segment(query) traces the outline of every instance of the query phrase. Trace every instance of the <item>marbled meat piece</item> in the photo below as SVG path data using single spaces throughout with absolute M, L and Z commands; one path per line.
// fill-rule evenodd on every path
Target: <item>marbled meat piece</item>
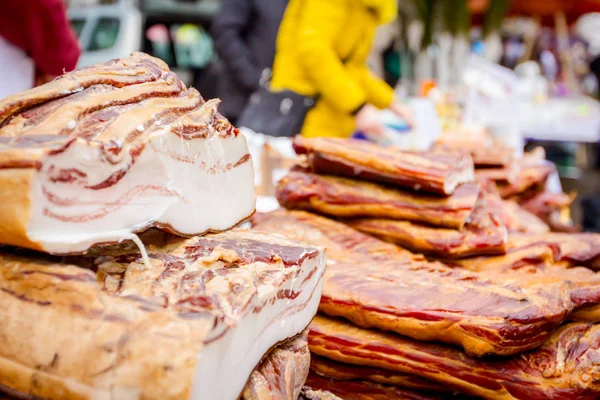
M 17 93 L 0 100 L 0 126 L 4 125 L 14 115 L 42 103 L 68 96 L 94 85 L 109 85 L 116 88 L 155 80 L 168 70 L 168 66 L 161 60 L 142 53 L 135 53 L 130 57 L 112 60 L 105 63 L 76 70 L 56 78 L 51 82 L 24 92 Z
M 515 163 L 515 150 L 495 142 L 493 137 L 488 133 L 483 131 L 473 132 L 450 130 L 442 134 L 436 141 L 431 150 L 454 152 L 460 152 L 469 153 L 473 159 L 476 168 L 500 168 L 509 166 Z
M 543 221 L 535 215 L 526 210 L 513 201 L 499 199 L 496 201 L 492 201 L 488 202 L 487 206 L 502 222 L 506 227 L 509 233 L 527 233 L 531 234 L 546 233 L 550 231 L 550 227 Z
M 311 388 L 329 392 L 345 400 L 439 400 L 452 398 L 452 395 L 443 397 L 438 394 L 424 392 L 388 385 L 379 384 L 365 380 L 353 380 L 351 381 L 331 379 L 320 376 L 311 372 L 307 381 L 307 386 Z
M 276 194 L 279 203 L 289 209 L 302 209 L 330 216 L 344 218 L 357 218 L 364 217 L 414 221 L 439 226 L 457 229 L 462 228 L 471 215 L 480 193 L 480 185 L 473 183 L 459 185 L 451 196 L 445 197 L 397 189 L 372 183 L 331 176 L 321 176 L 297 169 L 292 171 L 278 183 Z
M 509 233 L 544 233 L 550 230 L 549 226 L 535 215 L 525 210 L 513 201 L 502 199 L 499 194 L 495 183 L 488 181 L 482 185 L 483 195 L 486 200 L 486 208 L 498 217 L 506 227 Z
M 562 322 L 581 307 L 600 303 L 600 288 L 596 282 L 573 282 L 551 276 L 547 279 L 540 277 L 534 279 L 511 272 L 493 271 L 476 273 L 460 268 L 451 268 L 438 262 L 430 262 L 401 250 L 397 252 L 378 244 L 376 240 L 334 221 L 299 211 L 278 210 L 272 213 L 259 215 L 254 218 L 255 228 L 284 234 L 300 242 L 321 244 L 327 248 L 328 262 L 320 311 L 331 316 L 343 317 L 362 327 L 393 331 L 422 341 L 438 341 L 463 347 L 467 353 L 478 356 L 489 354 L 511 355 L 540 346 Z
M 274 349 L 259 365 L 252 373 L 242 395 L 242 400 L 297 400 L 304 386 L 309 372 L 311 356 L 308 347 L 306 334 L 302 334 L 301 336 Z
M 362 232 L 409 249 L 414 252 L 427 254 L 442 258 L 462 258 L 476 255 L 505 254 L 507 244 L 507 231 L 506 227 L 500 218 L 487 208 L 487 203 L 486 199 L 481 199 L 474 208 L 469 220 L 461 230 L 442 228 L 406 221 L 399 221 L 387 219 L 367 218 L 346 221 L 350 226 Z
M 306 154 L 308 158 L 308 163 L 312 171 L 319 174 L 341 176 L 385 183 L 414 190 L 448 195 L 452 194 L 460 184 L 474 181 L 474 169 L 472 159 L 467 155 L 453 153 L 413 152 L 406 152 L 391 148 L 385 148 L 360 140 L 328 138 L 308 138 L 296 137 L 293 144 L 297 154 Z
M 532 197 L 523 198 L 518 200 L 522 208 L 535 215 L 547 223 L 554 232 L 565 232 L 569 233 L 581 231 L 581 227 L 575 225 L 571 217 L 570 209 L 572 204 L 576 197 L 575 193 L 570 194 L 560 193 L 553 193 L 546 191 L 535 193 Z
M 549 232 L 537 234 L 513 234 L 509 235 L 508 247 L 505 255 L 489 257 L 476 257 L 468 259 L 454 261 L 453 264 L 474 271 L 497 270 L 514 268 L 525 264 L 545 262 L 550 264 L 563 263 L 569 266 L 585 266 L 592 269 L 600 269 L 600 234 L 594 233 L 580 233 L 576 234 L 554 233 Z
M 0 254 L 0 319 L 0 386 L 26 397 L 54 400 L 111 398 L 117 397 L 164 400 L 188 398 L 193 400 L 238 398 L 253 370 L 273 347 L 303 332 L 316 312 L 321 292 L 325 258 L 324 249 L 295 244 L 279 236 L 252 231 L 233 230 L 222 234 L 186 239 L 170 236 L 148 245 L 149 266 L 143 263 L 135 245 L 109 246 L 84 257 L 63 257 L 59 263 L 33 257 L 26 258 L 7 253 Z M 69 263 L 91 267 L 87 270 Z
M 360 328 L 346 322 L 318 315 L 311 324 L 309 334 L 309 346 L 313 353 L 342 362 L 386 369 L 402 373 L 415 374 L 463 393 L 488 399 L 517 399 L 528 400 L 533 399 L 590 400 L 600 398 L 600 326 L 584 323 L 573 323 L 562 326 L 538 349 L 512 357 L 483 359 L 470 357 L 458 349 L 448 346 L 420 342 L 398 335 Z
M 298 241 L 306 243 L 317 243 L 328 250 L 328 259 L 334 258 L 338 259 L 348 252 L 354 253 L 376 260 L 401 259 L 407 262 L 415 260 L 425 261 L 425 256 L 417 255 L 399 247 L 359 232 L 342 223 L 304 211 L 294 211 L 282 209 L 269 213 L 256 213 L 251 220 L 253 229 L 261 229 L 278 233 Z
M 308 386 L 304 386 L 298 400 L 343 400 L 331 393 L 331 392 L 319 390 L 314 390 Z
M 549 176 L 556 170 L 553 163 L 546 161 L 539 162 L 541 163 L 530 165 L 523 165 L 518 175 L 513 182 L 498 182 L 498 189 L 502 198 L 509 198 L 513 196 L 518 195 L 536 187 L 540 187 L 544 186 Z
M 313 354 L 311 357 L 310 368 L 313 373 L 326 378 L 343 381 L 364 380 L 377 383 L 428 392 L 445 393 L 451 393 L 452 391 L 444 385 L 422 378 L 417 375 L 405 374 L 384 369 L 353 364 L 348 364 L 336 361 Z
M 515 181 L 519 176 L 520 171 L 521 167 L 518 162 L 513 162 L 507 166 L 499 168 L 479 168 L 475 169 L 475 177 L 476 181 L 481 182 L 506 182 L 511 183 Z
M 123 241 L 152 225 L 186 236 L 226 230 L 251 216 L 255 209 L 254 174 L 246 139 L 218 111 L 219 100 L 205 101 L 195 89 L 186 89 L 181 81 L 162 61 L 137 52 L 132 56 L 69 73 L 45 85 L 7 98 L 0 105 L 0 169 L 0 204 L 4 205 L 0 211 L 0 243 L 29 248 L 55 254 L 81 253 L 96 244 Z

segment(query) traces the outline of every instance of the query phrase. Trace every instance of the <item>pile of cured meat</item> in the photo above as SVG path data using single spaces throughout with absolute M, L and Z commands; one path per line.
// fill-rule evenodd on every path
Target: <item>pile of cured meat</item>
M 18 398 L 45 399 L 132 399 L 255 400 L 317 398 L 328 394 L 302 390 L 311 362 L 304 331 L 316 313 L 322 288 L 326 254 L 321 246 L 305 246 L 276 235 L 232 228 L 254 213 L 255 203 L 253 171 L 245 138 L 217 112 L 218 100 L 205 101 L 195 89 L 187 89 L 163 62 L 143 54 L 138 54 L 69 73 L 43 86 L 0 100 L 0 343 L 0 391 Z
M 290 239 L 327 248 L 327 266 L 319 313 L 309 327 L 308 342 L 313 357 L 307 385 L 314 389 L 327 390 L 344 399 L 437 399 L 460 398 L 509 399 L 600 399 L 600 278 L 600 235 L 552 232 L 545 220 L 523 209 L 517 202 L 501 198 L 508 185 L 474 181 L 477 174 L 472 155 L 438 148 L 426 153 L 409 153 L 357 141 L 333 139 L 295 139 L 296 153 L 306 155 L 303 165 L 294 168 L 279 184 L 277 196 L 284 209 L 253 216 L 253 228 L 287 235 Z M 518 179 L 511 184 L 530 189 Z
M 570 207 L 575 198 L 574 194 L 567 194 L 553 190 L 547 182 L 557 175 L 555 165 L 545 160 L 545 152 L 541 147 L 524 154 L 521 158 L 516 157 L 514 150 L 494 142 L 491 136 L 483 131 L 474 133 L 465 133 L 461 134 L 454 132 L 441 136 L 434 146 L 434 150 L 456 152 L 465 152 L 471 155 L 473 159 L 477 182 L 493 182 L 500 196 L 509 201 L 509 206 L 513 208 L 516 203 L 523 209 L 535 215 L 547 225 L 534 224 L 534 220 L 528 219 L 529 223 L 523 223 L 519 226 L 508 224 L 509 229 L 519 228 L 525 231 L 540 230 L 550 230 L 558 232 L 577 232 L 580 228 L 575 226 L 570 216 Z

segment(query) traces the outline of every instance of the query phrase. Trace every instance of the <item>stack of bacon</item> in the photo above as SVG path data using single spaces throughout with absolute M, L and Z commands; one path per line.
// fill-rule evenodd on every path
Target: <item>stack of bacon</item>
M 346 223 L 361 231 L 381 237 L 417 252 L 443 257 L 458 258 L 472 255 L 501 254 L 506 251 L 507 231 L 504 220 L 506 205 L 495 193 L 474 182 L 473 164 L 470 156 L 447 152 L 411 153 L 381 147 L 361 141 L 330 139 L 305 139 L 297 138 L 294 143 L 297 153 L 306 155 L 306 167 L 295 167 L 277 186 L 277 200 L 287 208 L 308 210 L 337 218 L 343 218 Z M 538 225 L 544 225 L 527 213 L 523 212 Z
M 316 313 L 321 294 L 325 264 L 324 248 L 294 243 L 278 235 L 232 228 L 255 212 L 254 174 L 245 137 L 217 112 L 218 100 L 205 101 L 194 88 L 187 89 L 163 62 L 141 53 L 66 74 L 47 84 L 0 100 L 0 341 L 0 391 L 19 398 L 54 400 L 83 399 L 210 400 L 296 400 L 300 395 L 312 399 L 328 395 L 303 389 L 311 358 L 304 332 Z
M 552 231 L 561 232 L 575 232 L 580 229 L 573 224 L 570 214 L 570 207 L 575 198 L 574 194 L 567 195 L 561 192 L 553 192 L 549 190 L 548 181 L 556 172 L 555 165 L 545 159 L 545 152 L 541 147 L 524 154 L 521 158 L 516 157 L 514 150 L 496 142 L 485 132 L 477 132 L 476 136 L 469 134 L 460 135 L 453 132 L 442 135 L 434 146 L 434 150 L 461 152 L 467 152 L 472 156 L 474 163 L 476 180 L 485 184 L 491 182 L 497 189 L 502 198 L 511 201 L 511 207 L 516 208 L 514 203 L 538 217 L 547 224 Z
M 311 322 L 308 341 L 313 356 L 307 386 L 330 391 L 343 399 L 443 399 L 468 396 L 491 399 L 596 399 L 600 397 L 600 288 L 600 275 L 594 271 L 600 259 L 600 236 L 550 233 L 509 234 L 501 216 L 503 200 L 473 183 L 473 168 L 470 156 L 432 152 L 428 154 L 405 153 L 360 142 L 329 139 L 295 139 L 296 152 L 307 155 L 306 165 L 291 172 L 279 185 L 278 198 L 284 207 L 303 210 L 282 210 L 253 216 L 253 228 L 282 234 L 300 242 L 326 247 L 328 260 L 319 315 Z M 361 233 L 358 229 L 410 248 L 413 252 Z M 424 252 L 440 261 L 432 261 L 417 252 Z M 329 216 L 322 217 L 304 210 Z

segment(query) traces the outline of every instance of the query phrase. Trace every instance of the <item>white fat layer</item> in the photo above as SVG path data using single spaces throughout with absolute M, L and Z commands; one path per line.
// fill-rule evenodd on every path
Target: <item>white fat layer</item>
M 264 294 L 258 293 L 256 302 L 261 303 L 269 296 L 266 307 L 258 313 L 250 313 L 240 320 L 221 337 L 204 346 L 198 358 L 192 391 L 191 400 L 204 400 L 208 399 L 221 400 L 237 399 L 253 370 L 269 350 L 280 342 L 296 336 L 306 328 L 316 313 L 321 296 L 323 283 L 322 275 L 325 264 L 324 254 L 312 259 L 306 259 L 303 263 L 300 275 L 284 284 L 279 290 L 288 290 L 300 291 L 300 295 L 293 299 L 277 299 L 277 293 L 269 292 Z M 301 284 L 315 267 L 318 271 L 312 275 L 309 280 Z
M 126 168 L 131 162 L 129 151 L 123 150 L 118 162 L 114 165 L 104 160 L 97 145 L 78 140 L 62 153 L 46 157 L 30 188 L 32 202 L 27 232 L 31 241 L 39 243 L 45 251 L 58 254 L 81 252 L 98 243 L 115 242 L 131 238 L 133 233 L 155 223 L 166 225 L 183 234 L 192 235 L 212 230 L 219 231 L 227 229 L 253 213 L 255 207 L 254 174 L 251 159 L 233 168 L 248 152 L 244 136 L 222 138 L 216 137 L 185 140 L 172 133 L 153 136 L 122 179 L 112 186 L 96 190 L 84 187 L 97 185 Z M 79 182 L 53 182 L 51 178 L 57 171 L 76 169 L 86 174 L 85 178 L 78 178 Z M 60 201 L 54 203 L 47 198 L 48 193 Z

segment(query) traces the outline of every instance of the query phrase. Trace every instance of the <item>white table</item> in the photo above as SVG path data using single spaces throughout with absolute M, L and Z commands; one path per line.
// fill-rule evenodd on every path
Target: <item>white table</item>
M 544 103 L 519 102 L 518 112 L 519 124 L 524 138 L 532 140 L 586 143 L 600 143 L 600 102 L 584 96 L 569 98 L 553 98 Z

